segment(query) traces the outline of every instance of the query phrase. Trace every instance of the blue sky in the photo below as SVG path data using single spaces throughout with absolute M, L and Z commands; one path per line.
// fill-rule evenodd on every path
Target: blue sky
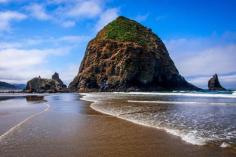
M 215 73 L 219 74 L 222 84 L 228 88 L 236 88 L 236 11 L 236 0 L 211 0 L 207 1 L 199 0 L 148 0 L 136 0 L 135 2 L 130 0 L 30 0 L 0 0 L 0 80 L 15 83 L 23 83 L 35 76 L 50 77 L 54 71 L 59 72 L 63 80 L 68 84 L 77 73 L 88 41 L 91 40 L 102 27 L 120 15 L 126 16 L 137 21 L 150 28 L 163 40 L 180 73 L 189 81 L 198 86 L 205 88 L 209 77 Z

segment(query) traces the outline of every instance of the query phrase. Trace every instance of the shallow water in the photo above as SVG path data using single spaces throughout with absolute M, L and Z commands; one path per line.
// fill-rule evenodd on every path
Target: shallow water
M 178 136 L 183 140 L 189 143 L 197 145 L 213 145 L 219 147 L 226 148 L 224 147 L 236 148 L 236 97 L 235 93 L 196 93 L 198 92 L 190 93 L 186 92 L 182 93 L 178 93 L 172 92 L 174 93 L 92 93 L 84 95 L 83 99 L 95 102 L 90 106 L 95 110 L 140 124 L 153 127 L 164 130 L 171 134 Z
M 10 95 L 5 94 L 1 94 L 0 97 L 0 141 L 5 135 L 3 134 L 5 134 L 11 130 L 14 130 L 14 128 L 29 117 L 44 110 L 45 108 L 45 102 L 43 101 L 39 101 L 31 102 L 33 101 L 28 101 L 21 95 L 16 94 L 14 95 L 8 94 Z
M 200 156 L 205 157 L 212 156 L 216 157 L 227 156 L 235 157 L 235 151 L 230 149 L 220 149 L 217 147 L 201 147 L 182 142 L 178 137 L 169 135 L 163 131 L 138 125 L 96 112 L 89 107 L 90 103 L 80 100 L 81 95 L 68 93 L 69 94 L 50 94 L 45 97 L 46 102 L 29 102 L 23 97 L 1 101 L 0 110 L 1 113 L 0 118 L 0 157 L 7 157 L 15 156 L 36 157 L 48 156 L 55 157 L 66 157 L 89 156 L 93 157 L 102 156 L 118 156 L 141 156 L 139 157 L 148 156 L 175 156 Z M 163 112 L 173 109 L 183 101 L 187 102 L 190 98 L 186 100 L 181 99 L 173 106 L 166 104 L 166 99 L 160 99 L 164 97 L 159 95 L 160 100 L 157 100 L 156 94 L 147 99 L 147 95 L 133 94 L 123 94 L 102 93 L 98 94 L 88 94 L 85 99 L 99 100 L 95 105 L 93 103 L 91 107 L 101 111 L 112 111 L 109 113 L 116 114 L 119 118 L 127 119 L 136 123 L 147 125 L 156 124 L 156 120 L 152 120 L 151 113 Z M 228 144 L 225 143 L 221 146 L 228 147 Z M 151 99 L 153 102 L 147 104 L 146 99 L 149 103 Z M 156 101 L 159 103 L 159 107 L 154 107 L 157 106 Z M 167 124 L 164 120 L 162 124 Z

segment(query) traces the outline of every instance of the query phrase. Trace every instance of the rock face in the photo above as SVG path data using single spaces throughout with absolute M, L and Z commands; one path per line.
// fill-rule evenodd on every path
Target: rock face
M 64 84 L 59 77 L 58 73 L 55 73 L 52 77 L 52 79 L 41 78 L 40 76 L 38 77 L 36 77 L 27 82 L 27 83 L 25 91 L 28 92 L 44 93 L 45 92 L 53 93 L 58 92 L 63 92 L 67 91 L 66 85 L 64 85 Z
M 62 88 L 66 88 L 67 87 L 59 77 L 59 75 L 56 71 L 52 76 L 52 79 L 57 81 Z
M 211 90 L 224 90 L 226 89 L 222 87 L 219 81 L 218 76 L 217 74 L 213 75 L 212 77 L 208 82 L 208 89 Z
M 124 17 L 118 17 L 117 19 L 110 23 L 101 30 L 94 39 L 89 42 L 82 62 L 78 74 L 70 84 L 69 88 L 75 91 L 85 92 L 98 91 L 147 91 L 170 90 L 196 90 L 198 88 L 188 83 L 179 73 L 170 57 L 164 44 L 158 36 L 153 33 L 151 29 L 146 28 L 140 24 L 134 21 Z

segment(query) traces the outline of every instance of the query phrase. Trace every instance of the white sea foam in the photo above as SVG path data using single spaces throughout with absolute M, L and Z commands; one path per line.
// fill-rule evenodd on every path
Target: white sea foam
M 219 146 L 222 148 L 226 148 L 231 147 L 231 145 L 225 142 L 224 142 Z
M 185 132 L 181 132 L 180 130 L 162 127 L 151 123 L 149 119 L 145 119 L 133 116 L 122 116 L 125 115 L 120 112 L 122 111 L 118 111 L 111 108 L 107 109 L 104 109 L 99 102 L 99 100 L 95 97 L 93 97 L 93 94 L 83 94 L 82 100 L 93 102 L 90 106 L 93 109 L 101 113 L 119 118 L 125 120 L 129 121 L 133 123 L 149 127 L 151 127 L 163 130 L 170 134 L 174 135 L 179 137 L 186 142 L 195 145 L 205 145 L 207 141 L 207 139 L 197 137 L 197 132 L 191 132 L 187 133 Z
M 223 94 L 207 93 L 199 93 L 201 92 L 192 93 L 172 92 L 166 93 L 168 92 L 115 92 L 113 93 L 132 95 L 158 95 L 163 96 L 161 95 L 166 96 L 181 96 L 198 97 L 208 97 L 225 98 L 236 98 L 236 94 L 235 93 L 231 94 Z
M 80 95 L 84 97 L 80 98 L 82 100 L 96 103 L 97 102 L 99 101 L 93 97 L 92 98 L 92 94 L 88 93 L 81 93 Z
M 203 104 L 212 105 L 236 105 L 236 103 L 226 103 L 214 102 L 215 103 L 208 102 L 198 102 L 182 101 L 145 101 L 133 100 L 129 100 L 126 102 L 137 103 L 147 103 L 162 104 L 194 104 L 192 105 L 196 104 L 199 105 Z
M 50 106 L 48 103 L 44 103 L 46 104 L 46 108 L 42 111 L 38 112 L 34 114 L 33 114 L 25 119 L 14 126 L 12 127 L 7 131 L 1 135 L 0 136 L 0 142 L 7 136 L 11 133 L 18 129 L 19 128 L 28 121 L 29 121 L 35 117 L 40 115 L 49 110 Z
M 208 140 L 203 138 L 199 138 L 195 135 L 197 134 L 190 133 L 187 133 L 187 134 L 178 130 L 166 128 L 153 125 L 151 125 L 148 123 L 146 122 L 145 124 L 145 120 L 141 119 L 129 118 L 121 116 L 115 112 L 111 110 L 104 110 L 100 108 L 99 109 L 99 104 L 93 103 L 95 104 L 91 104 L 91 108 L 101 113 L 112 116 L 125 120 L 126 120 L 133 123 L 141 125 L 148 127 L 156 128 L 162 130 L 166 131 L 168 133 L 179 137 L 184 141 L 191 144 L 196 145 L 205 145 L 207 141 Z
M 198 102 L 188 102 L 174 101 L 144 101 L 132 100 L 128 100 L 128 102 L 135 103 L 151 103 L 166 104 L 201 104 Z
M 181 139 L 188 143 L 195 145 L 197 145 L 201 146 L 206 145 L 206 144 L 208 140 L 203 138 L 196 138 L 196 136 L 191 134 L 188 134 L 181 136 Z
M 0 97 L 22 97 L 35 95 L 36 96 L 47 96 L 48 94 L 33 93 L 0 93 Z
M 174 104 L 179 105 L 183 104 L 190 105 L 236 105 L 234 99 L 231 101 L 219 102 L 218 100 L 210 101 L 213 99 L 209 99 L 209 102 L 203 102 L 197 101 L 198 99 L 192 99 L 193 101 L 189 99 L 181 99 L 187 101 L 179 101 L 181 96 L 208 97 L 219 98 L 236 98 L 236 95 L 230 94 L 225 94 L 185 93 L 143 93 L 139 92 L 125 93 L 119 92 L 117 93 L 86 93 L 82 94 L 82 100 L 89 101 L 93 103 L 89 106 L 93 109 L 104 114 L 112 116 L 135 123 L 141 125 L 155 128 L 163 130 L 170 134 L 180 137 L 184 141 L 191 144 L 196 145 L 204 145 L 212 142 L 223 148 L 230 147 L 228 143 L 224 142 L 225 136 L 222 134 L 213 133 L 212 130 L 205 130 L 201 127 L 205 125 L 205 124 L 202 125 L 198 123 L 200 121 L 193 121 L 193 123 L 189 125 L 188 124 L 191 120 L 189 121 L 184 118 L 183 112 L 177 112 L 170 115 L 164 113 L 167 111 L 159 112 L 149 112 L 151 111 L 149 107 L 154 107 L 155 110 L 155 105 L 142 105 L 145 104 L 154 103 L 163 104 Z M 163 95 L 178 96 L 178 99 L 172 99 L 176 101 L 171 101 L 169 99 L 155 100 L 143 100 L 139 98 L 147 97 L 144 95 Z M 206 118 L 214 115 L 209 113 L 210 115 L 206 116 Z M 144 103 L 139 105 L 135 103 Z M 204 115 L 200 120 L 204 119 Z M 199 99 L 202 101 L 206 99 Z M 234 135 L 231 136 L 235 137 Z M 162 106 L 165 107 L 165 105 Z
M 173 135 L 178 136 L 184 141 L 191 144 L 196 145 L 204 145 L 206 144 L 208 140 L 207 138 L 203 138 L 197 137 L 197 131 L 192 131 L 188 133 L 182 132 L 178 130 L 170 129 L 163 129 L 167 132 Z

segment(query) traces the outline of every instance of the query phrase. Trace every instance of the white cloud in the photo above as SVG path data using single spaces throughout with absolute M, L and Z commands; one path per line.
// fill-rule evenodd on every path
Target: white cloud
M 5 49 L 12 48 L 21 47 L 22 46 L 21 43 L 17 42 L 8 42 L 4 41 L 6 42 L 0 42 L 0 50 Z
M 57 69 L 54 69 L 54 71 L 58 72 L 60 74 L 60 78 L 62 79 L 65 84 L 69 85 L 69 84 L 74 78 L 77 74 L 79 69 L 79 64 L 68 64 L 61 68 L 61 67 Z
M 236 57 L 236 44 L 221 45 L 219 44 L 214 45 L 210 44 L 208 46 L 206 41 L 205 43 L 199 42 L 198 44 L 197 39 L 195 42 L 186 39 L 181 41 L 181 43 L 178 39 L 174 45 L 173 42 L 175 41 L 167 42 L 167 47 L 180 72 L 185 76 L 208 75 L 210 75 L 216 73 L 224 74 L 227 73 L 235 72 L 236 62 L 235 63 Z
M 9 49 L 1 50 L 0 53 L 0 80 L 6 80 L 7 82 L 24 83 L 28 80 L 36 76 L 41 75 L 45 77 L 50 73 L 51 73 L 51 70 L 46 68 L 47 62 L 49 57 L 54 56 L 60 56 L 64 55 L 69 52 L 68 51 L 67 49 L 62 49 L 64 48 L 58 49 L 31 49 L 30 50 L 24 49 Z
M 54 48 L 63 46 L 66 47 L 72 47 L 81 43 L 82 42 L 87 42 L 92 37 L 80 35 L 66 35 L 68 36 L 54 37 L 49 37 L 45 36 L 39 37 L 35 37 L 24 39 L 19 39 L 16 41 L 6 40 L 8 41 L 0 41 L 0 51 L 6 49 L 31 49 L 35 47 L 41 47 L 46 45 L 49 48 Z
M 182 59 L 181 64 L 178 65 L 180 69 L 183 73 L 184 74 L 188 76 L 193 75 L 207 75 L 217 73 L 223 74 L 228 73 L 235 72 L 236 62 L 235 63 L 236 57 L 236 45 L 227 45 L 225 46 L 220 46 L 212 47 L 196 53 L 196 54 L 191 55 L 190 54 L 188 58 Z
M 61 66 L 54 66 L 59 64 L 61 58 L 65 58 L 69 56 L 72 49 L 80 44 L 80 43 L 85 42 L 90 38 L 86 36 L 74 35 L 68 35 L 70 36 L 52 37 L 39 37 L 41 38 L 36 37 L 32 38 L 13 41 L 4 41 L 0 42 L 0 80 L 12 83 L 26 83 L 30 79 L 36 76 L 40 75 L 43 77 L 50 78 L 52 74 L 56 71 L 60 73 L 62 79 L 68 83 L 73 79 L 77 72 L 79 64 L 74 65 L 72 64 L 63 63 L 63 67 Z
M 12 3 L 14 2 L 15 3 L 21 3 L 29 1 L 27 0 L 0 0 L 0 4 L 5 4 L 13 2 Z
M 119 16 L 118 15 L 119 10 L 116 8 L 111 8 L 113 9 L 109 9 L 103 12 L 100 16 L 98 21 L 96 25 L 96 31 L 98 31 L 102 28 L 107 24 Z
M 116 9 L 110 9 L 106 7 L 107 0 L 49 0 L 44 3 L 37 2 L 25 7 L 25 11 L 30 12 L 31 16 L 39 20 L 49 20 L 54 23 L 66 28 L 74 27 L 78 22 L 79 20 L 88 19 L 96 19 L 100 17 L 101 16 L 105 16 L 106 20 L 105 18 L 103 21 L 109 20 L 109 16 L 104 14 L 111 13 L 110 17 L 114 16 L 115 10 Z M 102 19 L 100 18 L 99 22 L 100 24 L 98 25 L 102 25 Z M 50 11 L 47 9 L 51 7 Z
M 66 53 L 67 52 L 66 49 L 42 49 L 44 50 L 38 49 L 32 49 L 28 50 L 22 49 L 6 49 L 0 51 L 0 69 L 16 68 L 20 68 L 35 65 L 40 64 L 44 62 L 45 58 L 49 56 L 50 55 L 62 55 Z
M 69 20 L 67 21 L 62 21 L 61 24 L 63 27 L 68 28 L 73 27 L 77 24 L 75 23 L 77 22 Z
M 207 87 L 207 83 L 209 79 L 212 75 L 216 73 L 222 76 L 222 84 L 227 86 L 232 85 L 236 89 L 236 80 L 231 79 L 229 84 L 229 81 L 225 74 L 235 73 L 236 71 L 235 66 L 236 68 L 236 44 L 233 39 L 226 39 L 224 35 L 223 35 L 217 39 L 215 37 L 192 39 L 183 38 L 171 40 L 165 42 L 170 54 L 176 65 L 179 71 L 183 76 L 187 77 L 190 82 L 199 86 L 206 88 Z M 225 40 L 228 40 L 232 42 L 225 42 Z M 233 84 L 234 81 L 234 86 Z
M 34 17 L 39 20 L 48 20 L 52 18 L 47 12 L 46 14 L 46 10 L 44 6 L 39 4 L 31 4 L 31 5 L 26 7 L 27 10 L 31 12 L 29 13 Z
M 40 54 L 38 50 L 25 50 L 11 49 L 8 49 L 0 51 L 0 69 L 17 68 L 23 68 L 21 67 L 36 65 L 42 63 L 43 59 L 45 58 L 47 54 L 43 52 L 41 53 Z
M 6 3 L 10 1 L 11 0 L 0 0 L 0 3 Z
M 90 18 L 98 16 L 102 11 L 101 5 L 100 5 L 99 1 L 93 0 L 89 0 L 87 1 L 78 1 L 78 3 L 69 10 L 67 14 L 70 16 L 75 17 L 85 17 Z
M 60 77 L 65 84 L 69 85 L 69 84 L 76 75 L 78 72 L 79 66 L 78 64 L 74 64 L 64 65 L 64 66 L 59 68 L 49 69 L 39 64 L 38 65 L 27 67 L 26 67 L 19 69 L 4 70 L 0 70 L 0 80 L 5 82 L 14 83 L 23 83 L 25 84 L 26 82 L 34 77 L 40 76 L 44 78 L 51 78 L 51 77 L 54 72 L 58 72 L 60 76 Z M 13 74 L 14 72 L 14 76 Z
M 4 31 L 9 30 L 11 25 L 11 22 L 16 21 L 20 21 L 26 18 L 26 15 L 23 14 L 18 12 L 12 11 L 3 11 L 5 12 L 0 12 L 0 32 L 1 30 Z

